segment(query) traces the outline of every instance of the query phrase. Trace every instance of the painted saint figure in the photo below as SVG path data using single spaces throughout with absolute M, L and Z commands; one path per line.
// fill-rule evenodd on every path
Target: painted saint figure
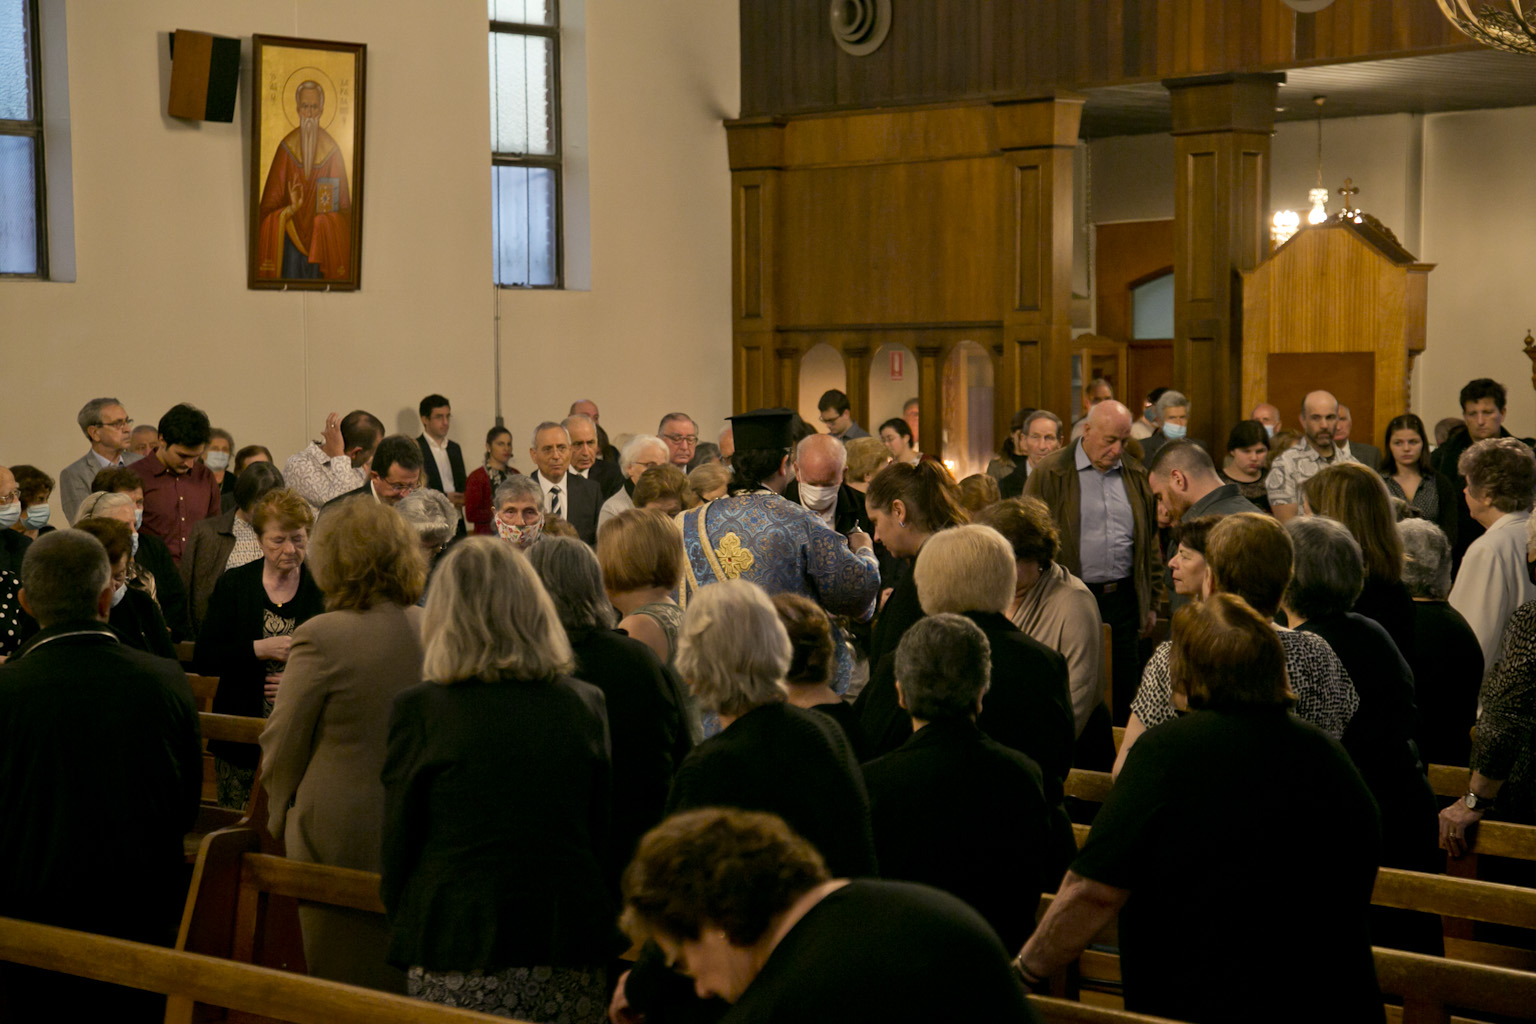
M 323 88 L 311 79 L 299 84 L 295 94 L 300 124 L 280 142 L 269 169 L 259 209 L 257 278 L 268 279 L 347 279 L 351 273 L 351 199 L 345 162 L 336 140 L 319 124 L 326 100 Z

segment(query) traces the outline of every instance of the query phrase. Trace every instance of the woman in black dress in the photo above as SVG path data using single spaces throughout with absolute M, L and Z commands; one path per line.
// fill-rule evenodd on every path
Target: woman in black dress
M 646 645 L 616 629 L 617 613 L 607 598 L 597 555 L 578 538 L 548 536 L 528 550 L 527 557 L 550 596 L 569 639 L 576 661 L 574 676 L 601 689 L 605 697 L 611 740 L 613 771 L 613 852 L 610 868 L 615 891 L 619 875 L 642 835 L 663 818 L 674 772 L 693 746 L 686 722 L 686 701 L 676 681 Z
M 1458 528 L 1458 511 L 1462 499 L 1450 479 L 1434 470 L 1430 458 L 1429 442 L 1423 422 L 1416 414 L 1408 413 L 1391 419 L 1386 429 L 1382 463 L 1378 468 L 1392 496 L 1403 500 L 1414 514 L 1437 524 L 1454 546 Z
M 1262 511 L 1269 512 L 1268 495 L 1266 481 L 1269 456 L 1269 436 L 1262 423 L 1251 419 L 1236 423 L 1229 434 L 1226 447 L 1227 454 L 1218 472 L 1223 482 L 1238 485 L 1239 493 Z
M 307 502 L 293 490 L 278 489 L 268 493 L 251 508 L 251 521 L 264 557 L 225 573 L 215 586 L 193 655 L 196 672 L 220 679 L 212 706 L 215 713 L 263 718 L 270 715 L 292 642 L 292 634 L 302 623 L 324 611 L 324 597 L 304 564 L 313 515 Z M 256 746 L 220 741 L 208 745 L 214 754 L 219 806 L 243 810 L 248 801 L 260 754 Z
M 790 593 L 779 593 L 772 598 L 792 644 L 792 660 L 783 682 L 790 704 L 826 715 L 841 727 L 853 747 L 857 761 L 866 761 L 866 743 L 858 717 L 851 703 L 843 700 L 832 688 L 835 660 L 834 640 L 829 617 L 819 605 L 804 596 Z
M 607 962 L 614 953 L 613 900 L 603 868 L 609 853 L 611 768 L 604 697 L 596 687 L 572 677 L 575 659 L 552 602 L 526 558 L 496 538 L 469 537 L 455 544 L 439 561 L 423 614 L 425 681 L 395 697 L 383 777 L 386 792 L 381 895 L 393 929 L 389 960 L 407 972 L 407 993 L 420 999 L 547 1024 L 596 1024 L 603 1018 Z
M 1388 634 L 1377 622 L 1353 611 L 1365 574 L 1359 545 L 1342 524 L 1323 516 L 1298 516 L 1285 525 L 1295 544 L 1293 575 L 1282 602 L 1292 627 L 1318 634 L 1335 650 L 1357 692 L 1360 704 L 1341 740 L 1375 798 L 1381 814 L 1382 865 L 1435 873 L 1442 862 L 1437 850 L 1436 803 L 1417 750 L 1418 711 L 1415 701 L 1413 672 Z M 1386 908 L 1373 908 L 1373 942 L 1438 955 L 1440 948 L 1439 918 Z
M 875 529 L 875 541 L 882 544 L 897 563 L 896 580 L 882 577 L 882 588 L 891 588 L 874 623 L 869 656 L 871 683 L 864 687 L 855 703 L 873 754 L 888 752 L 900 744 L 910 732 L 909 722 L 897 704 L 889 664 L 905 630 L 924 615 L 910 569 L 923 545 L 937 532 L 969 521 L 957 484 L 942 463 L 926 459 L 914 465 L 893 463 L 880 470 L 872 479 L 866 495 L 866 509 Z M 881 685 L 874 685 L 877 675 L 886 681 Z
M 1312 514 L 1330 518 L 1342 524 L 1359 544 L 1364 564 L 1364 584 L 1351 610 L 1379 623 L 1388 633 L 1405 659 L 1411 663 L 1415 656 L 1413 603 L 1402 582 L 1403 552 L 1390 499 L 1379 475 L 1359 463 L 1344 463 L 1327 467 L 1303 485 L 1304 504 Z

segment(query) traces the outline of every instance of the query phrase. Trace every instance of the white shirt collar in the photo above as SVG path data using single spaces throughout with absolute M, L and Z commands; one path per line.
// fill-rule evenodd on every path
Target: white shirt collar
M 439 443 L 431 434 L 424 431 L 423 435 L 426 439 L 429 446 L 438 450 L 447 452 L 449 440 L 445 438 L 443 442 Z

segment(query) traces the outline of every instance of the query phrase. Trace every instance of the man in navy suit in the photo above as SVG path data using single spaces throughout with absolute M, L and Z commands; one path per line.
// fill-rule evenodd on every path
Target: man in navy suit
M 554 421 L 546 421 L 539 424 L 532 433 L 533 443 L 529 454 L 536 467 L 534 478 L 540 487 L 542 511 L 547 515 L 557 515 L 573 525 L 583 541 L 595 546 L 598 514 L 603 501 L 601 490 L 597 483 L 568 472 L 571 453 L 571 438 L 565 427 Z
M 416 440 L 422 454 L 425 485 L 445 494 L 461 513 L 464 507 L 464 491 L 466 480 L 466 472 L 460 445 L 447 438 L 452 416 L 449 400 L 440 394 L 431 394 L 420 400 L 418 412 L 424 431 Z M 461 514 L 457 524 L 457 536 L 463 536 L 467 531 Z

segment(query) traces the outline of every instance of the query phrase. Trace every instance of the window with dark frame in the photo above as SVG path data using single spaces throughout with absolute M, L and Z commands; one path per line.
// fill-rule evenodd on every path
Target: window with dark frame
M 537 288 L 563 287 L 559 70 L 559 0 L 489 0 L 489 43 L 493 200 L 494 281 L 499 286 Z
M 47 277 L 47 239 L 45 209 L 44 149 L 37 0 L 0 0 L 0 277 L 39 278 Z

